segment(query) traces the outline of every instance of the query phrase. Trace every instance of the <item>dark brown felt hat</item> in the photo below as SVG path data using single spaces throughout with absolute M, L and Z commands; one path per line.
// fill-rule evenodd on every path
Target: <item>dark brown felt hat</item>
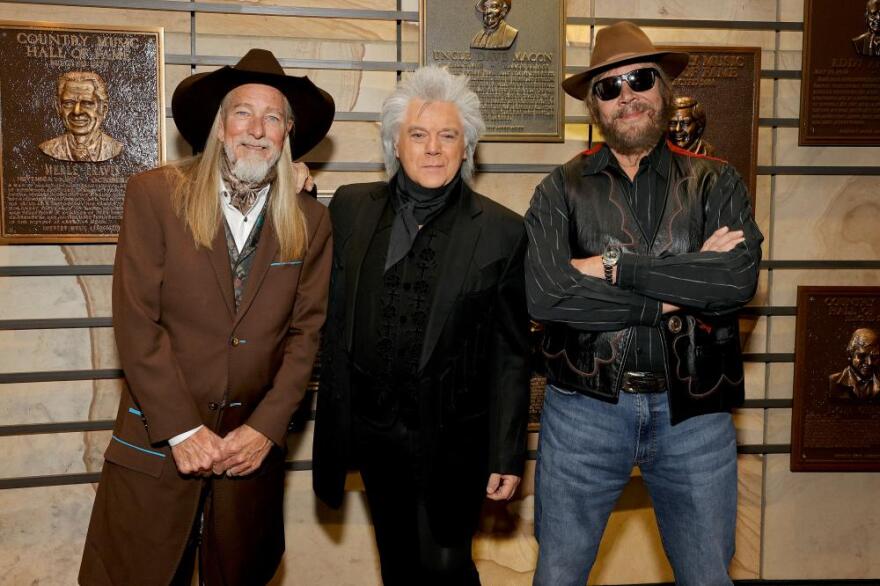
M 640 62 L 653 62 L 658 64 L 672 80 L 677 77 L 687 66 L 690 55 L 682 52 L 658 51 L 644 32 L 631 22 L 622 21 L 602 29 L 597 33 L 591 57 L 590 68 L 563 81 L 561 86 L 568 94 L 583 101 L 587 96 L 591 79 L 599 73 L 627 63 Z
M 263 49 L 251 49 L 238 63 L 211 72 L 195 74 L 183 80 L 175 89 L 172 99 L 172 115 L 178 130 L 197 153 L 202 151 L 222 100 L 228 92 L 239 86 L 252 83 L 268 85 L 277 89 L 287 98 L 293 111 L 294 128 L 290 135 L 290 143 L 294 160 L 304 155 L 318 144 L 328 132 L 334 118 L 335 106 L 333 98 L 307 78 L 286 75 L 279 62 L 271 52 Z

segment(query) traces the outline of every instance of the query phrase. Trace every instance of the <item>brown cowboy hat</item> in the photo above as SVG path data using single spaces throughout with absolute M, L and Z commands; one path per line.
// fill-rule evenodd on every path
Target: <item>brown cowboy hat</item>
M 631 22 L 622 21 L 602 29 L 597 33 L 591 57 L 590 68 L 563 81 L 561 86 L 568 94 L 583 101 L 587 96 L 591 79 L 599 73 L 627 63 L 642 62 L 653 62 L 658 64 L 672 80 L 677 77 L 687 66 L 690 55 L 682 52 L 658 51 L 644 32 Z
M 287 76 L 272 52 L 261 49 L 251 49 L 238 63 L 211 72 L 195 74 L 183 80 L 175 89 L 172 99 L 172 115 L 179 131 L 196 152 L 202 151 L 222 100 L 228 92 L 239 86 L 251 83 L 268 85 L 277 89 L 286 97 L 293 111 L 294 127 L 289 136 L 293 159 L 299 158 L 318 144 L 327 133 L 333 121 L 335 110 L 334 100 L 327 92 L 316 86 L 306 77 Z

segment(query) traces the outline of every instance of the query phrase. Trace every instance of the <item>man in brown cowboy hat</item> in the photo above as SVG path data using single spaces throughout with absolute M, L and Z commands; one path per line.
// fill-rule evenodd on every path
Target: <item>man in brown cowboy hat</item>
M 606 140 L 554 170 L 536 189 L 526 219 L 530 242 L 525 271 L 530 313 L 546 327 L 543 345 L 548 377 L 537 462 L 535 518 L 540 550 L 534 584 L 581 585 L 587 581 L 608 518 L 636 464 L 651 495 L 665 549 L 679 586 L 731 584 L 727 570 L 734 551 L 736 508 L 736 440 L 729 410 L 743 401 L 743 371 L 735 312 L 752 298 L 757 284 L 762 236 L 753 219 L 747 190 L 737 172 L 725 162 L 685 151 L 664 140 L 672 105 L 670 82 L 687 66 L 687 54 L 657 50 L 643 32 L 630 22 L 620 22 L 598 32 L 589 69 L 563 82 L 565 91 L 583 101 Z
M 284 549 L 282 505 L 286 432 L 290 417 L 302 399 L 315 356 L 319 330 L 324 320 L 332 248 L 328 213 L 322 205 L 300 190 L 305 174 L 291 159 L 307 152 L 325 136 L 335 114 L 332 98 L 306 78 L 287 76 L 271 52 L 254 49 L 233 66 L 189 77 L 177 87 L 171 103 L 176 126 L 198 154 L 191 159 L 134 176 L 128 184 L 113 279 L 113 319 L 118 350 L 126 381 L 91 517 L 79 578 L 81 584 L 191 584 L 197 551 L 200 584 L 265 584 L 274 575 Z

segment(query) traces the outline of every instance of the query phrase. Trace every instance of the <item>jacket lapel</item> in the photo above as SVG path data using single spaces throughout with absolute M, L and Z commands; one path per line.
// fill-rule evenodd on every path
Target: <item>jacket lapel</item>
M 278 252 L 279 247 L 271 217 L 267 213 L 265 222 L 262 227 L 253 262 L 250 268 L 245 285 L 238 312 L 234 322 L 234 327 L 247 312 L 261 286 L 262 282 Z M 227 258 L 227 268 L 229 263 Z
M 358 207 L 356 216 L 350 219 L 354 224 L 350 241 L 346 247 L 345 256 L 346 316 L 345 346 L 350 352 L 352 348 L 358 283 L 363 261 L 384 209 L 388 198 L 388 187 L 386 183 L 364 197 L 362 205 Z
M 213 240 L 211 250 L 205 250 L 216 277 L 218 285 L 230 316 L 231 317 L 235 316 L 235 311 L 233 285 L 230 262 L 224 226 L 221 224 Z
M 430 309 L 418 369 L 423 370 L 431 356 L 448 317 L 460 292 L 464 281 L 468 274 L 468 269 L 481 233 L 482 223 L 480 216 L 482 207 L 469 187 L 463 183 L 461 197 L 447 247 L 442 259 L 438 274 L 438 279 Z

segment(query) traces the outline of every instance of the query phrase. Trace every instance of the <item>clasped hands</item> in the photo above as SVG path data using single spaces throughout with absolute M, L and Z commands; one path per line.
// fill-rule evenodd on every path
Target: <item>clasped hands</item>
M 179 473 L 186 475 L 209 476 L 213 475 L 242 476 L 250 474 L 259 468 L 272 446 L 272 442 L 260 432 L 245 424 L 231 431 L 222 438 L 206 427 L 201 428 L 187 439 L 171 448 Z
M 711 234 L 701 247 L 700 252 L 728 252 L 744 241 L 744 232 L 740 230 L 730 230 L 727 226 L 723 226 Z M 593 257 L 571 259 L 570 264 L 584 275 L 604 279 L 604 269 L 601 256 L 591 256 Z M 672 304 L 663 302 L 662 307 L 663 314 L 678 311 L 678 307 Z M 613 267 L 612 281 L 617 283 L 617 267 Z

